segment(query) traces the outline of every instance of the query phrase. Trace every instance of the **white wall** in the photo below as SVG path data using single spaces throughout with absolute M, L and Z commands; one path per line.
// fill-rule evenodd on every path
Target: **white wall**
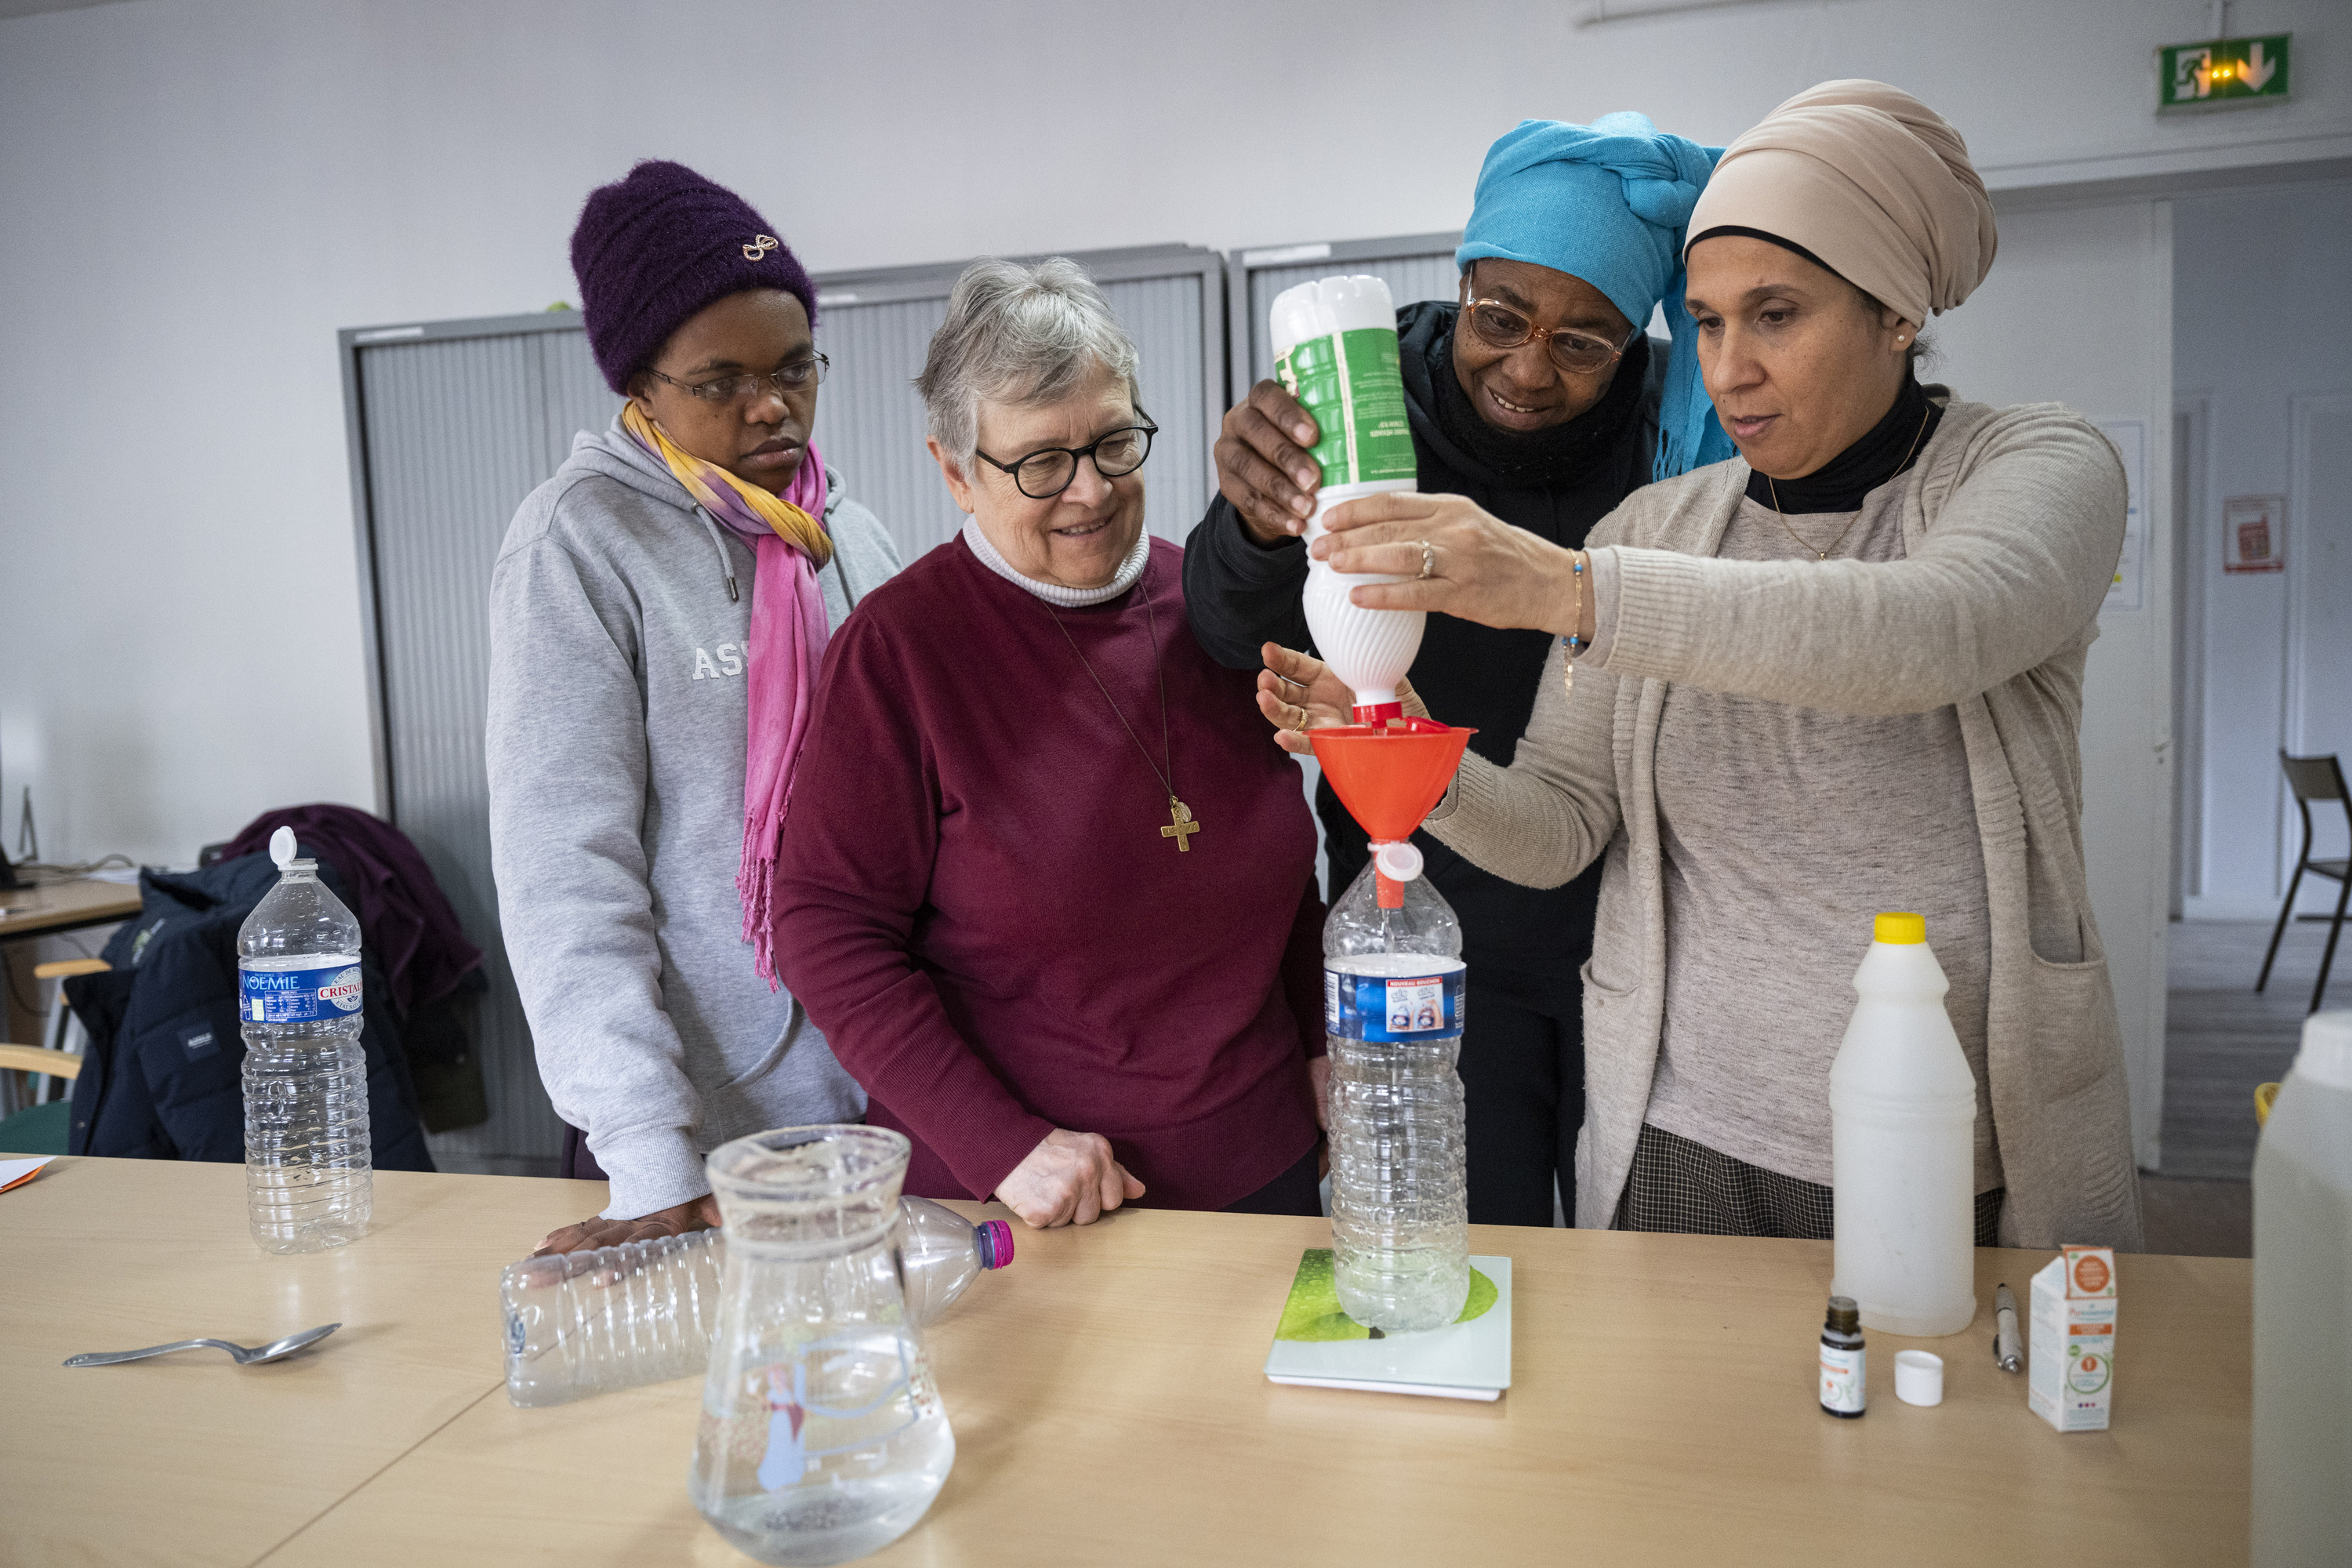
M 710 0 L 667 5 L 429 0 L 140 0 L 0 23 L 0 790 L 33 784 L 51 858 L 111 851 L 180 862 L 264 806 L 309 797 L 368 801 L 371 780 L 334 330 L 347 325 L 504 313 L 572 296 L 564 241 L 583 194 L 643 155 L 677 156 L 744 190 L 816 268 L 1179 240 L 1219 247 L 1457 226 L 1484 146 L 1523 114 L 1578 118 L 1637 105 L 1670 128 L 1720 142 L 1803 85 L 1833 75 L 1874 75 L 1910 86 L 1957 121 L 1998 187 L 2352 153 L 2352 30 L 2337 0 L 2240 0 L 2236 31 L 2295 30 L 2302 98 L 2283 107 L 2160 121 L 2153 112 L 2152 47 L 2203 35 L 2210 7 L 2195 0 L 1781 3 L 1580 29 L 1575 0 L 1133 6 L 1076 4 L 826 5 Z M 2049 395 L 2060 366 L 2022 354 L 2000 395 Z M 1994 287 L 2027 271 L 2011 237 Z
M 2126 1041 L 2139 1163 L 2157 1166 L 2162 1100 L 2169 778 L 2170 517 L 2161 477 L 2169 472 L 2171 345 L 2171 203 L 2140 201 L 2004 215 L 1996 265 L 1979 291 L 1935 330 L 1942 358 L 1930 373 L 1964 397 L 1998 405 L 2055 398 L 2099 423 L 2138 422 L 2144 440 L 2141 489 L 2148 531 L 2138 608 L 2113 607 L 2105 612 L 2085 668 L 2083 737 L 2085 852 L 2094 906 L 2107 952 Z
M 2352 642 L 2290 626 L 2290 594 L 2315 565 L 2309 549 L 2289 552 L 2285 574 L 2228 574 L 2222 569 L 2224 500 L 2235 496 L 2289 496 L 2338 548 L 2352 544 L 2352 493 L 2298 495 L 2292 452 L 2297 397 L 2352 389 L 2352 182 L 2179 202 L 2175 208 L 2175 374 L 2180 400 L 2202 408 L 2205 437 L 2192 469 L 2202 480 L 2191 500 L 2189 585 L 2202 600 L 2200 773 L 2187 801 L 2196 814 L 2193 862 L 2186 868 L 2184 911 L 2192 918 L 2274 918 L 2300 831 L 2280 781 L 2278 750 L 2352 752 L 2352 732 L 2339 723 L 2312 722 L 2307 703 L 2289 712 L 2288 672 L 2294 668 L 2304 693 L 2352 690 Z M 2321 854 L 2345 854 L 2342 812 L 2323 811 Z M 2336 886 L 2310 879 L 2304 907 L 2333 906 Z

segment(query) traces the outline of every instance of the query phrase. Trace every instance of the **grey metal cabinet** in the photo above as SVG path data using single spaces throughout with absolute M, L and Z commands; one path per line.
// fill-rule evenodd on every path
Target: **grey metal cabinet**
M 822 399 L 815 439 L 830 463 L 892 531 L 908 561 L 955 534 L 962 522 L 923 443 L 925 416 L 912 387 L 930 336 L 943 321 L 948 296 L 965 262 L 824 275 L 820 280 L 818 338 L 834 363 Z M 1139 346 L 1139 401 L 1160 429 L 1146 475 L 1147 529 L 1179 542 L 1202 515 L 1214 485 L 1210 447 L 1225 405 L 1223 263 L 1217 252 L 1170 246 L 1074 255 L 1100 286 Z
M 348 331 L 342 337 L 364 622 L 370 662 L 376 811 L 412 837 L 471 936 L 485 951 L 489 991 L 474 1011 L 474 1028 L 492 1113 L 486 1124 L 431 1138 L 444 1168 L 551 1174 L 562 1128 L 542 1089 L 499 929 L 490 867 L 484 751 L 488 636 L 486 605 L 490 569 L 516 506 L 562 463 L 576 429 L 603 427 L 615 405 L 595 368 L 576 315 L 559 314 Z
M 1228 361 L 1234 378 L 1228 393 L 1230 403 L 1239 403 L 1255 382 L 1273 375 L 1273 359 L 1267 339 L 1269 309 L 1274 297 L 1297 283 L 1337 274 L 1368 274 L 1387 282 L 1396 304 L 1457 298 L 1457 271 L 1452 258 L 1462 238 L 1459 231 L 1379 238 L 1311 242 L 1236 250 L 1228 258 L 1228 295 L 1233 303 L 1229 322 Z

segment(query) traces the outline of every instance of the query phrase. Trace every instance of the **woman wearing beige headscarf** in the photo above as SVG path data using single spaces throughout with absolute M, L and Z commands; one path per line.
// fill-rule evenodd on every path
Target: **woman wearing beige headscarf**
M 1878 82 L 1837 81 L 1793 98 L 1727 150 L 1689 224 L 1687 298 L 1709 394 L 1741 457 L 1634 492 L 1572 553 L 1504 527 L 1461 497 L 1383 496 L 1335 510 L 1317 551 L 1340 571 L 1423 576 L 1354 593 L 1365 605 L 1438 609 L 1492 626 L 1544 627 L 1563 638 L 1510 768 L 1468 756 L 1430 829 L 1481 867 L 1530 885 L 1555 885 L 1605 855 L 1597 936 L 1585 980 L 1590 1109 L 1578 1152 L 1580 1226 L 1826 1237 L 1832 1222 L 1828 1071 L 1853 1003 L 1849 982 L 1881 910 L 1918 910 L 1952 985 L 1946 1004 L 1978 1079 L 1976 1181 L 1979 1244 L 2140 1243 L 2120 1029 L 2083 871 L 2078 731 L 2084 658 L 2124 535 L 2126 482 L 2113 447 L 2080 416 L 2053 404 L 1992 409 L 1915 379 L 1919 326 L 1967 299 L 1994 258 L 1994 215 L 1958 133 L 1916 100 Z M 1334 720 L 1347 699 L 1314 660 L 1270 647 L 1260 705 L 1286 728 Z

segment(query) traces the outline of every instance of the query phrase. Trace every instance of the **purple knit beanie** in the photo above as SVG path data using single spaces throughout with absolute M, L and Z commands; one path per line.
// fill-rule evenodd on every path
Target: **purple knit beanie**
M 803 266 L 763 218 L 741 197 L 675 162 L 649 161 L 637 163 L 624 181 L 596 188 L 587 198 L 571 241 L 572 262 L 582 297 L 587 334 L 599 368 L 614 392 L 625 395 L 630 378 L 650 364 L 672 332 L 701 309 L 731 293 L 762 288 L 783 289 L 802 300 L 813 327 L 817 314 L 815 289 Z

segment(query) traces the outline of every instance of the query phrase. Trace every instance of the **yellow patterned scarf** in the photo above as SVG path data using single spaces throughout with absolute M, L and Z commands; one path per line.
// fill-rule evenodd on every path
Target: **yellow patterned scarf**
M 631 400 L 625 404 L 622 418 L 625 430 L 649 452 L 659 458 L 696 500 L 740 533 L 751 533 L 762 525 L 806 555 L 813 566 L 820 569 L 831 560 L 832 543 L 821 521 L 824 489 L 824 469 L 813 446 L 805 448 L 801 468 L 782 497 L 769 491 L 681 448 Z
M 755 973 L 777 988 L 771 928 L 771 889 L 796 763 L 814 706 L 814 688 L 829 634 L 827 614 L 814 571 L 832 559 L 832 542 L 822 521 L 827 499 L 824 462 L 813 442 L 805 447 L 799 470 L 781 498 L 678 447 L 631 399 L 621 415 L 624 429 L 645 451 L 657 458 L 713 520 L 751 542 L 756 566 L 747 643 L 748 660 L 744 835 L 737 880 L 746 942 L 753 945 Z

